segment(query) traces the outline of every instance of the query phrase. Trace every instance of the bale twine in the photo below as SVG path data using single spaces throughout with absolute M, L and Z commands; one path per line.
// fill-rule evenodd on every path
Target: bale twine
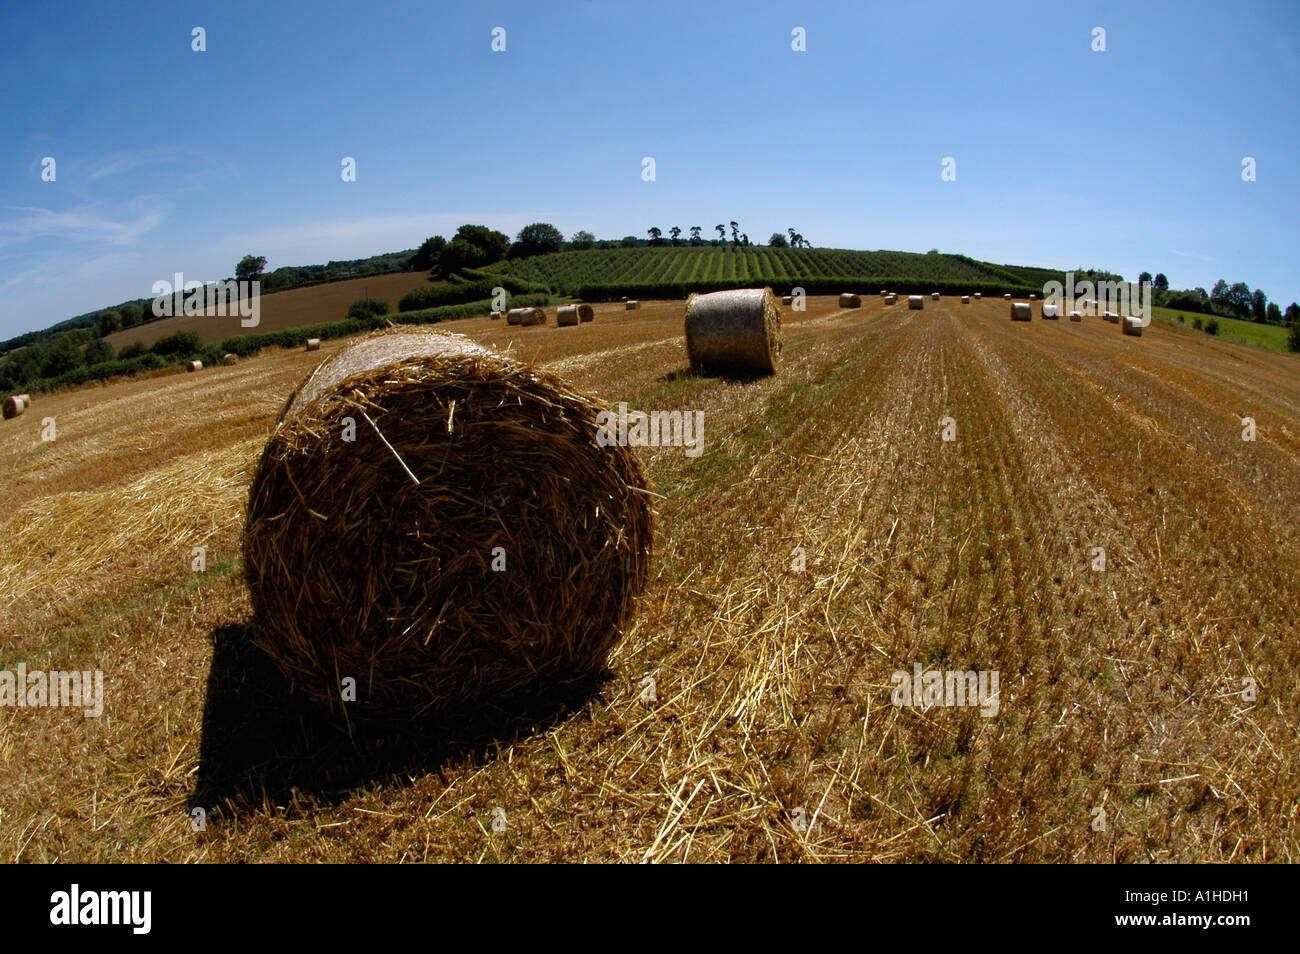
M 238 355 L 233 353 L 227 353 L 223 355 L 222 362 L 223 365 L 228 366 L 236 365 L 238 363 L 239 359 Z
M 785 295 L 782 299 L 782 305 L 788 307 L 792 306 L 793 302 L 793 296 L 789 295 Z
M 1122 335 L 1141 336 L 1143 332 L 1143 327 L 1141 323 L 1141 318 L 1137 316 L 1126 316 L 1121 323 Z
M 685 335 L 688 355 L 692 371 L 756 372 L 766 374 L 775 373 L 778 367 L 782 346 L 780 317 L 771 288 L 722 291 L 690 296 L 686 302 Z
M 1058 306 L 1044 301 L 1041 307 L 1042 318 L 1055 320 L 1059 318 L 1059 313 Z
M 24 413 L 26 409 L 26 402 L 18 395 L 11 395 L 4 400 L 2 411 L 4 419 L 12 419 Z
M 1012 320 L 1021 321 L 1030 321 L 1032 318 L 1032 313 L 1030 305 L 1026 302 L 1013 302 L 1010 311 Z
M 1073 322 L 1082 322 L 1082 316 L 1080 312 L 1076 310 L 1069 312 L 1069 320 Z
M 968 294 L 961 297 L 961 304 L 968 304 L 971 302 L 971 298 Z
M 908 306 L 909 310 L 923 310 L 924 305 L 923 304 L 924 300 L 922 295 L 911 295 L 908 299 Z
M 940 293 L 934 292 L 931 296 L 933 301 L 940 301 Z
M 639 310 L 639 301 L 630 299 L 626 301 L 625 308 L 627 310 Z
M 579 322 L 578 310 L 576 305 L 560 306 L 557 310 L 557 326 L 577 326 Z
M 307 338 L 305 344 L 306 351 L 313 351 L 320 350 L 321 346 L 321 339 L 317 338 Z
M 645 478 L 634 451 L 625 446 L 597 446 L 599 402 L 550 373 L 530 368 L 458 335 L 403 330 L 375 333 L 330 356 L 292 393 L 262 454 L 250 488 L 244 543 L 245 570 L 261 645 L 308 698 L 327 704 L 339 699 L 341 678 L 354 677 L 359 700 L 385 716 L 448 708 L 561 686 L 599 672 L 628 622 L 648 575 L 653 526 Z M 355 442 L 340 441 L 346 417 L 355 422 Z
M 859 295 L 848 293 L 841 293 L 839 297 L 839 308 L 857 308 L 861 306 L 861 300 Z
M 195 372 L 203 368 L 203 364 L 201 360 L 194 359 L 188 362 L 186 366 L 188 372 Z
M 588 304 L 578 304 L 577 308 L 579 319 L 582 323 L 594 321 L 594 309 L 592 305 Z

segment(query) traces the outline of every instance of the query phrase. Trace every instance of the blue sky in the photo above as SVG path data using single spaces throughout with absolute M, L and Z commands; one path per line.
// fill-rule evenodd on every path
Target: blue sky
M 1296 246 L 1300 193 L 1299 3 L 861 2 L 731 2 L 321 3 L 5 4 L 1 12 L 0 338 L 148 292 L 158 279 L 222 279 L 244 253 L 266 254 L 272 268 L 404 249 L 469 221 L 510 233 L 535 220 L 610 237 L 736 220 L 755 242 L 793 226 L 817 246 L 952 251 L 1005 263 L 1165 272 L 1177 288 L 1242 280 L 1284 305 L 1300 298 Z M 357 182 L 339 178 L 344 156 L 357 159 Z M 206 53 L 190 50 L 194 26 L 206 29 Z M 506 28 L 506 52 L 491 51 L 491 30 Z M 956 182 L 941 181 L 943 157 L 956 159 Z M 806 29 L 806 53 L 790 49 L 795 26 Z M 1240 179 L 1245 156 L 1256 158 L 1257 181 Z M 656 159 L 656 182 L 640 177 L 644 156 Z M 56 160 L 57 181 L 40 178 L 45 156 Z M 1106 28 L 1106 52 L 1091 50 L 1096 26 Z

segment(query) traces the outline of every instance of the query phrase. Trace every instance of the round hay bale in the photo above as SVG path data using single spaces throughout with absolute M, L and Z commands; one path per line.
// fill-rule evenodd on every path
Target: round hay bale
M 909 310 L 923 310 L 923 304 L 924 300 L 921 295 L 911 295 L 908 299 L 908 306 Z
M 24 409 L 31 406 L 32 400 L 30 394 L 24 393 L 16 396 L 23 402 Z
M 513 308 L 508 310 L 506 316 L 507 324 L 512 325 L 521 325 L 523 314 L 526 309 L 522 308 Z
M 592 305 L 588 304 L 578 304 L 577 308 L 579 319 L 581 323 L 592 322 L 594 319 L 594 309 Z
M 961 297 L 961 304 L 968 304 L 971 302 L 971 298 L 968 294 Z
M 243 547 L 247 578 L 261 645 L 307 696 L 326 705 L 339 700 L 341 678 L 354 677 L 360 700 L 384 716 L 450 708 L 557 687 L 598 673 L 629 620 L 648 575 L 653 525 L 645 478 L 634 451 L 625 446 L 599 447 L 594 439 L 603 405 L 550 373 L 528 367 L 459 335 L 403 330 L 373 334 L 328 357 L 292 393 L 262 454 L 251 485 Z M 355 442 L 339 441 L 345 417 L 355 421 Z
M 1018 321 L 1028 321 L 1032 320 L 1032 313 L 1030 305 L 1026 302 L 1013 302 L 1010 311 L 1011 319 Z
M 1109 323 L 1114 323 L 1118 322 L 1118 314 L 1111 311 L 1105 311 L 1102 318 Z
M 1135 316 L 1126 316 L 1121 324 L 1122 334 L 1134 336 L 1141 336 L 1143 332 L 1142 318 Z
M 1059 319 L 1059 309 L 1057 305 L 1053 303 L 1049 303 L 1045 301 L 1041 306 L 1041 310 L 1042 318 L 1052 320 Z
M 1012 296 L 1010 293 L 1004 293 L 1004 300 L 1011 300 Z
M 4 400 L 2 409 L 3 419 L 9 419 L 14 418 L 24 413 L 26 409 L 26 403 L 21 396 L 15 395 L 11 395 Z
M 1036 294 L 1032 293 L 1030 293 L 1027 297 L 1031 300 L 1035 300 L 1036 298 Z
M 489 316 L 490 320 L 499 320 L 501 317 L 501 312 L 498 310 L 491 310 Z
M 629 300 L 627 296 L 622 296 L 620 301 L 626 302 Z
M 686 346 L 692 370 L 713 370 L 739 372 L 776 373 L 782 348 L 781 323 L 771 288 L 723 291 L 690 296 L 686 304 L 685 327 Z
M 859 295 L 848 293 L 841 293 L 839 297 L 839 308 L 857 308 L 861 306 L 861 300 Z
M 631 310 L 639 310 L 639 300 L 632 300 L 628 299 L 630 300 L 626 300 L 625 309 L 630 311 Z
M 557 310 L 557 326 L 577 326 L 579 322 L 578 309 L 576 305 L 560 306 Z
M 792 306 L 793 302 L 793 296 L 789 295 L 782 296 L 782 306 L 788 307 Z
M 888 305 L 892 305 L 896 303 L 897 299 L 896 294 L 891 293 L 886 295 L 885 302 Z
M 933 301 L 940 301 L 940 293 L 934 292 L 931 296 Z
M 982 298 L 982 293 L 974 293 L 973 298 L 978 299 Z
M 1082 322 L 1082 315 L 1078 310 L 1074 310 L 1069 313 L 1069 320 L 1073 322 Z
M 321 346 L 321 339 L 317 338 L 307 338 L 305 344 L 306 351 L 313 351 L 320 350 Z
M 545 325 L 547 322 L 547 316 L 545 310 L 539 307 L 527 307 L 520 309 L 520 319 L 519 324 L 526 326 Z
M 238 364 L 239 359 L 239 355 L 232 353 L 227 353 L 223 355 L 222 362 L 223 366 L 230 366 Z
M 196 359 L 188 362 L 186 366 L 187 372 L 195 372 L 203 368 L 203 364 L 201 360 Z

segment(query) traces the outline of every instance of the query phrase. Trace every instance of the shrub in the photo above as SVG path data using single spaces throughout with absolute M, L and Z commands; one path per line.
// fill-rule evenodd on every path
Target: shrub
M 118 353 L 117 358 L 121 361 L 125 361 L 133 359 L 145 354 L 148 350 L 144 344 L 140 342 L 133 342 L 122 347 Z
M 197 352 L 202 349 L 202 343 L 198 333 L 191 331 L 179 331 L 155 341 L 151 349 L 153 353 L 163 356 L 188 356 Z
M 389 311 L 389 305 L 387 301 L 376 299 L 361 299 L 353 302 L 349 307 L 347 314 L 348 318 L 364 319 L 372 315 L 386 315 Z
M 418 288 L 409 292 L 400 299 L 398 313 L 467 303 L 490 298 L 494 287 L 504 287 L 511 295 L 528 293 L 531 289 L 527 283 L 511 278 L 494 276 L 484 277 L 478 273 L 471 273 L 469 281 L 452 282 L 446 285 Z
M 1205 326 L 1205 331 L 1210 335 L 1217 335 L 1219 328 L 1219 324 L 1216 318 L 1211 317 Z
M 1294 352 L 1300 352 L 1300 321 L 1293 321 L 1289 326 L 1287 341 L 1288 350 Z
M 1203 320 L 1199 316 L 1195 318 L 1194 317 L 1193 326 L 1195 330 L 1203 330 Z
M 1181 323 L 1185 323 L 1186 320 L 1184 315 L 1180 314 L 1178 316 L 1178 321 Z

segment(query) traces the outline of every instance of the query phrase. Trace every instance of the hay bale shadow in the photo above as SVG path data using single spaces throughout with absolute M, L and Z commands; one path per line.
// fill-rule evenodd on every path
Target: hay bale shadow
M 760 371 L 723 366 L 712 366 L 705 364 L 699 364 L 685 371 L 682 376 L 723 379 L 730 382 L 744 384 L 753 383 L 771 377 L 775 373 L 770 371 Z
M 256 643 L 254 627 L 234 624 L 214 630 L 212 660 L 202 722 L 198 770 L 190 807 L 203 807 L 208 815 L 289 804 L 302 794 L 329 803 L 340 801 L 356 788 L 376 780 L 408 785 L 410 776 L 435 772 L 448 762 L 466 756 L 484 758 L 499 746 L 553 726 L 581 709 L 609 676 L 608 671 L 530 695 L 480 702 L 471 710 L 419 714 L 402 721 L 367 716 L 361 703 L 329 709 L 307 700 Z

